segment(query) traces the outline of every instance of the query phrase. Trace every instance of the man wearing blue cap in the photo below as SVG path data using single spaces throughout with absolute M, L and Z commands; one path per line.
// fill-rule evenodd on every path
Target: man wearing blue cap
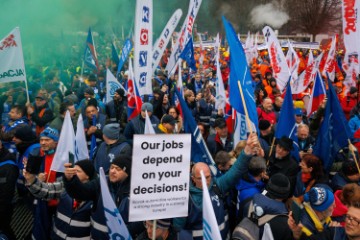
M 155 129 L 160 122 L 159 119 L 155 116 L 153 114 L 154 109 L 152 104 L 148 102 L 144 102 L 146 103 L 143 103 L 141 109 L 141 113 L 130 121 L 126 126 L 125 131 L 124 129 L 124 134 L 128 142 L 132 144 L 133 136 L 135 134 L 144 134 L 145 128 L 145 124 L 146 110 L 152 124 Z

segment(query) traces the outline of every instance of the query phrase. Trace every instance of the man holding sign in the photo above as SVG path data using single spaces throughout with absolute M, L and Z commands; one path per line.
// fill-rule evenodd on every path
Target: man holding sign
M 256 133 L 252 133 L 249 137 L 245 148 L 229 171 L 220 177 L 216 178 L 212 176 L 208 165 L 201 162 L 197 163 L 193 166 L 191 174 L 190 195 L 188 217 L 184 218 L 176 218 L 173 222 L 175 229 L 182 230 L 179 235 L 183 236 L 191 234 L 194 240 L 201 239 L 203 238 L 203 225 L 202 202 L 203 188 L 201 180 L 201 171 L 203 171 L 212 202 L 212 206 L 214 210 L 220 232 L 223 239 L 227 239 L 229 232 L 228 214 L 224 206 L 224 196 L 239 180 L 247 167 L 247 163 L 251 157 L 255 154 L 262 156 L 265 154 L 259 146 L 259 142 Z

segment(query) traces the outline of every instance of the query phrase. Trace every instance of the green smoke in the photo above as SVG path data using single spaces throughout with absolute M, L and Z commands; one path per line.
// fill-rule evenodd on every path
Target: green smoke
M 122 33 L 124 33 L 124 38 L 128 37 L 130 30 L 134 28 L 135 0 L 108 0 L 104 1 L 92 0 L 53 0 L 49 1 L 43 0 L 2 0 L 2 14 L 0 14 L 0 38 L 4 37 L 14 28 L 20 26 L 25 61 L 26 65 L 31 64 L 51 65 L 64 60 L 75 61 L 79 62 L 84 50 L 87 31 L 89 27 L 101 36 L 95 35 L 95 41 L 98 52 L 105 51 L 113 39 L 115 37 L 122 40 Z M 154 41 L 159 35 L 168 20 L 175 10 L 179 8 L 183 10 L 183 19 L 187 12 L 188 5 L 188 1 L 162 0 L 154 0 Z

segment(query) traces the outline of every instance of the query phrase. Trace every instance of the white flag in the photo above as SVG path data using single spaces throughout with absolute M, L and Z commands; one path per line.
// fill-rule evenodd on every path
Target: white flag
M 220 64 L 219 60 L 220 56 L 220 46 L 219 33 L 217 34 L 216 43 L 216 48 L 215 46 L 216 52 L 216 68 L 217 66 L 216 75 L 217 73 L 216 79 L 217 77 L 216 84 L 216 94 L 215 105 L 215 109 L 223 109 L 224 114 L 225 113 L 226 95 L 220 68 Z
M 322 60 L 323 54 L 322 52 L 315 60 L 314 60 L 312 52 L 310 50 L 310 56 L 309 56 L 306 69 L 303 71 L 297 79 L 291 82 L 291 88 L 292 94 L 297 94 L 301 93 L 306 90 L 310 83 L 315 81 L 316 74 L 319 69 L 321 58 Z
M 148 111 L 145 111 L 146 115 L 145 121 L 145 125 L 144 134 L 155 134 L 155 131 L 152 125 L 151 121 L 147 112 Z
M 271 229 L 270 225 L 267 222 L 264 226 L 264 228 L 263 235 L 261 240 L 274 240 L 274 239 Z
M 26 75 L 22 47 L 20 32 L 19 28 L 17 27 L 10 32 L 7 36 L 0 41 L 0 82 L 4 83 L 7 82 L 22 81 L 26 81 Z
M 222 239 L 221 236 L 217 222 L 209 192 L 203 171 L 201 171 L 201 176 L 203 192 L 203 239 L 208 240 L 218 239 Z
M 289 68 L 291 75 L 291 81 L 294 81 L 298 79 L 298 69 L 300 64 L 300 60 L 290 41 L 288 41 L 288 51 L 286 57 L 287 64 Z
M 70 154 L 74 155 L 75 151 L 75 135 L 69 111 L 66 111 L 66 112 L 63 124 L 61 130 L 59 141 L 56 150 L 54 158 L 52 162 L 51 167 L 50 169 L 57 172 L 64 172 L 65 168 L 64 169 L 64 164 L 69 162 L 69 154 Z
M 119 239 L 130 240 L 132 239 L 126 226 L 119 212 L 119 211 L 114 202 L 109 191 L 103 168 L 101 166 L 100 171 L 100 180 L 101 192 L 103 204 L 104 212 L 107 223 L 108 231 L 109 235 L 109 239 Z
M 110 102 L 112 100 L 116 90 L 120 88 L 122 88 L 126 95 L 126 91 L 123 86 L 119 83 L 115 77 L 108 68 L 106 74 L 106 103 Z M 123 95 L 122 97 L 124 97 Z
M 146 95 L 152 95 L 153 91 L 152 90 L 152 42 L 153 36 L 152 37 L 153 8 L 153 0 L 137 0 L 136 3 L 135 28 L 134 53 L 134 69 L 135 79 L 134 79 L 137 83 L 138 91 L 141 96 Z
M 182 15 L 182 11 L 181 9 L 177 9 L 173 14 L 160 35 L 159 39 L 156 41 L 153 47 L 152 67 L 152 71 L 154 72 L 158 65 L 164 52 L 169 41 Z
M 335 57 L 336 51 L 336 36 L 334 36 L 332 40 L 331 46 L 329 51 L 328 54 L 323 71 L 322 72 L 323 75 L 326 76 L 328 75 L 331 81 L 334 81 L 335 77 L 335 67 L 336 61 Z
M 190 2 L 188 12 L 183 24 L 179 33 L 180 35 L 176 42 L 176 43 L 168 60 L 168 63 L 166 67 L 167 72 L 172 75 L 176 64 L 182 51 L 186 44 L 188 40 L 192 35 L 192 31 L 195 20 L 201 4 L 202 0 L 190 0 Z
M 359 62 L 357 57 L 355 56 L 351 56 L 349 59 L 349 63 L 345 62 L 344 61 L 343 68 L 346 73 L 346 76 L 344 82 L 343 80 L 344 87 L 345 85 L 344 95 L 348 95 L 347 94 L 350 90 L 351 87 L 356 87 L 357 81 L 357 77 L 359 74 Z
M 85 133 L 83 120 L 82 115 L 81 113 L 78 118 L 77 125 L 75 140 L 75 161 L 77 161 L 85 159 L 89 159 L 89 152 L 87 147 L 87 143 Z
M 268 50 L 274 78 L 276 79 L 277 85 L 279 88 L 281 92 L 283 92 L 288 81 L 290 76 L 290 72 L 283 52 L 278 40 L 273 30 L 268 26 L 267 26 L 262 29 L 264 37 Z

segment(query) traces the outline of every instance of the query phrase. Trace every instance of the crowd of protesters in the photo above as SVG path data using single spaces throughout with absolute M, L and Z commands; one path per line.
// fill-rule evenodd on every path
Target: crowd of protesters
M 10 239 L 16 239 L 10 224 L 13 210 L 15 193 L 32 210 L 34 221 L 30 238 L 37 239 L 108 239 L 108 232 L 100 193 L 99 170 L 101 166 L 105 171 L 111 195 L 133 239 L 152 239 L 153 221 L 139 222 L 128 222 L 133 135 L 144 133 L 146 111 L 149 116 L 156 133 L 173 134 L 184 134 L 184 124 L 181 114 L 174 101 L 174 90 L 178 77 L 177 72 L 171 77 L 164 71 L 170 51 L 166 51 L 152 80 L 154 97 L 143 103 L 139 114 L 128 122 L 127 95 L 122 88 L 117 89 L 112 100 L 106 103 L 106 67 L 116 75 L 117 65 L 110 61 L 100 62 L 99 67 L 95 72 L 81 69 L 75 65 L 65 70 L 58 66 L 47 66 L 28 75 L 30 102 L 27 102 L 23 82 L 1 84 L 0 108 L 2 125 L 0 136 L 0 231 Z M 202 208 L 202 186 L 200 172 L 204 172 L 222 239 L 241 239 L 243 219 L 248 219 L 260 227 L 259 238 L 263 234 L 264 224 L 269 223 L 274 239 L 360 239 L 360 173 L 356 163 L 358 154 L 352 155 L 348 147 L 341 150 L 330 172 L 325 172 L 322 161 L 311 152 L 326 104 L 325 99 L 315 114 L 308 118 L 303 98 L 311 93 L 311 86 L 302 94 L 294 95 L 295 116 L 300 152 L 300 161 L 295 160 L 291 154 L 294 141 L 284 136 L 273 141 L 280 113 L 283 100 L 272 71 L 266 51 L 261 51 L 258 58 L 250 65 L 259 122 L 259 135 L 252 133 L 247 140 L 234 145 L 232 124 L 224 110 L 215 108 L 217 76 L 213 49 L 196 50 L 197 72 L 185 67 L 181 70 L 184 92 L 184 98 L 221 173 L 218 177 L 212 176 L 209 166 L 204 163 L 193 163 L 191 170 L 189 208 L 188 217 L 157 220 L 156 239 L 203 239 Z M 65 165 L 65 173 L 50 171 L 65 115 L 68 110 L 74 125 L 81 114 L 84 119 L 84 129 L 90 148 L 91 136 L 95 136 L 97 148 L 92 161 L 86 159 L 76 162 L 74 166 L 69 163 Z M 358 98 L 359 88 L 352 87 L 347 95 L 343 97 L 343 75 L 340 68 L 334 83 L 344 112 L 353 135 L 351 140 L 357 149 L 360 136 L 360 110 Z M 221 75 L 227 90 L 230 70 L 229 65 L 229 53 L 221 47 Z M 302 204 L 303 208 L 299 225 L 291 209 L 292 203 Z M 125 89 L 129 75 L 126 63 L 118 79 Z M 297 51 L 301 61 L 299 72 L 305 69 L 307 51 Z M 315 56 L 320 52 L 314 51 Z

